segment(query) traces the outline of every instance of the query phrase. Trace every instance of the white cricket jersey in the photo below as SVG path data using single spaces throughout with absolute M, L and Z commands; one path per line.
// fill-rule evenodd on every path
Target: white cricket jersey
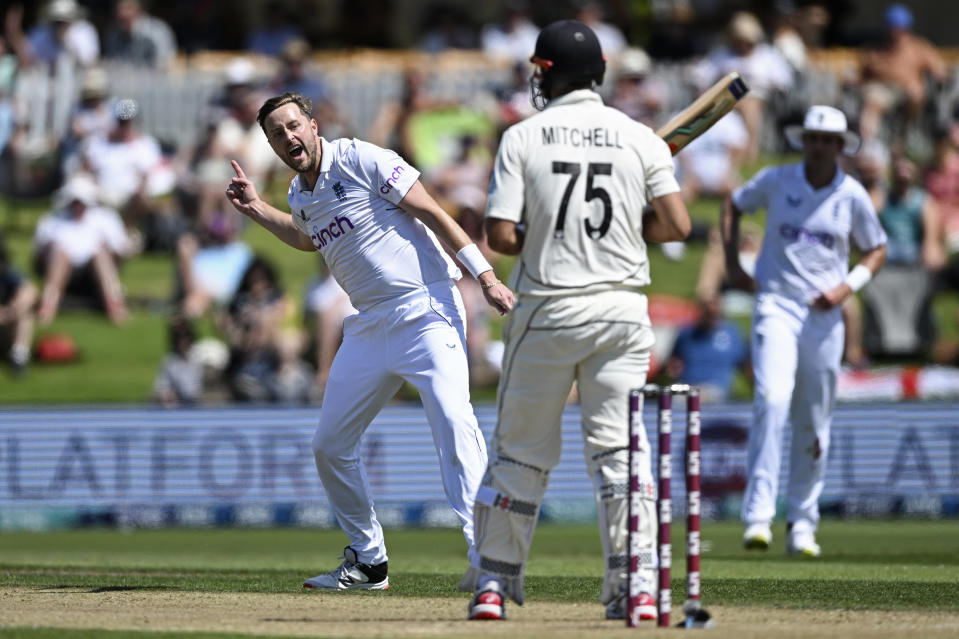
M 494 166 L 485 216 L 526 224 L 524 245 L 511 277 L 511 286 L 520 293 L 535 295 L 558 295 L 643 286 L 650 283 L 646 246 L 642 236 L 642 210 L 650 200 L 679 191 L 668 146 L 650 128 L 603 104 L 598 93 L 582 88 L 550 101 L 545 110 L 509 128 L 503 135 Z
M 808 304 L 822 293 L 839 285 L 849 273 L 850 236 L 860 250 L 868 251 L 886 243 L 886 238 L 871 200 L 861 184 L 838 168 L 831 184 L 816 190 L 807 182 L 802 162 L 763 169 L 732 195 L 733 204 L 742 211 L 751 212 L 764 207 L 767 211 L 766 230 L 757 263 L 755 275 L 761 290 L 780 294 L 803 304 Z
M 319 177 L 313 189 L 308 190 L 299 174 L 292 180 L 288 194 L 288 200 L 295 226 L 310 238 L 323 257 L 332 275 L 347 293 L 353 306 L 360 311 L 366 311 L 378 303 L 417 290 L 424 290 L 428 284 L 461 277 L 460 271 L 441 248 L 434 234 L 421 222 L 397 206 L 418 178 L 419 172 L 394 152 L 356 139 L 340 139 L 329 141 L 321 138 L 322 157 Z

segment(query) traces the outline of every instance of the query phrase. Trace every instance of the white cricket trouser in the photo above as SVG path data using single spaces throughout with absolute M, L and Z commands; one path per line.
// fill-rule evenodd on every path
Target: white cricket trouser
M 360 439 L 375 416 L 406 381 L 419 390 L 438 456 L 443 485 L 448 501 L 462 523 L 471 558 L 474 554 L 473 501 L 487 462 L 486 445 L 471 406 L 462 299 L 452 282 L 431 285 L 428 291 L 412 293 L 345 319 L 343 342 L 332 363 L 313 444 L 317 470 L 331 506 L 361 563 L 377 564 L 387 560 L 382 528 L 376 517 L 367 479 L 359 454 Z
M 521 295 L 504 328 L 506 347 L 498 396 L 498 421 L 491 445 L 494 451 L 476 503 L 477 543 L 481 562 L 467 573 L 459 587 L 471 590 L 484 573 L 503 579 L 507 595 L 522 604 L 524 571 L 538 511 L 551 471 L 559 461 L 562 447 L 561 418 L 573 381 L 577 382 L 586 460 L 597 494 L 601 533 L 608 569 L 603 598 L 609 600 L 626 577 L 626 485 L 628 473 L 628 392 L 645 384 L 653 335 L 649 322 L 646 297 L 637 291 L 616 291 L 549 299 Z M 650 502 L 648 516 L 643 517 L 651 556 L 654 542 L 655 518 L 654 502 Z M 644 482 L 652 486 L 649 447 L 644 435 L 641 446 L 645 454 L 640 463 Z
M 747 465 L 747 485 L 742 508 L 742 520 L 747 524 L 771 522 L 775 515 L 785 425 L 789 422 L 792 428 L 788 497 L 788 521 L 797 527 L 815 531 L 819 518 L 818 500 L 823 490 L 837 380 L 844 343 L 844 329 L 840 308 L 819 311 L 774 294 L 761 293 L 757 298 L 752 331 L 752 355 L 755 380 L 753 422 L 749 435 Z

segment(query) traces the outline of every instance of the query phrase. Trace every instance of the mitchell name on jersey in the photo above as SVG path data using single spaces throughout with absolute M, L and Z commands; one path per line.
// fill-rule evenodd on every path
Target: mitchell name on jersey
M 620 131 L 597 127 L 587 129 L 583 129 L 557 125 L 542 128 L 542 145 L 560 144 L 575 147 L 605 147 L 623 149 L 620 139 Z

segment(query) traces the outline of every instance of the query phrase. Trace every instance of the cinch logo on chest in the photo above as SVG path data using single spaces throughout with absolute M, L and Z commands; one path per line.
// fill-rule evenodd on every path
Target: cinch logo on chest
M 355 227 L 350 220 L 344 216 L 336 216 L 333 221 L 327 227 L 321 228 L 315 225 L 312 228 L 311 240 L 316 248 L 321 248 L 325 247 L 331 242 Z

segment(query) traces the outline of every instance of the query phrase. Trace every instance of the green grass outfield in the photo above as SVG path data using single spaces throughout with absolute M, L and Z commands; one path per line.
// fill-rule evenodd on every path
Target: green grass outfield
M 165 593 L 300 593 L 302 579 L 333 568 L 346 538 L 339 531 L 290 529 L 242 530 L 237 529 L 124 531 L 100 529 L 57 532 L 0 534 L 0 609 L 5 588 L 42 592 L 56 591 Z M 782 526 L 776 528 L 773 548 L 764 553 L 747 552 L 740 547 L 741 526 L 735 522 L 707 523 L 703 530 L 702 589 L 705 606 L 740 606 L 818 610 L 959 612 L 959 525 L 954 521 L 825 521 L 818 536 L 825 552 L 818 561 L 784 557 Z M 376 607 L 369 597 L 394 599 L 456 598 L 466 602 L 466 595 L 455 590 L 464 568 L 465 545 L 458 531 L 446 529 L 387 530 L 391 588 L 385 592 L 342 593 L 342 597 L 362 597 L 364 606 Z M 590 604 L 598 597 L 602 564 L 596 529 L 591 526 L 544 525 L 537 530 L 528 567 L 527 596 L 529 602 L 568 602 Z M 59 636 L 108 636 L 80 630 L 0 627 L 0 636 L 46 637 Z M 684 569 L 682 530 L 674 527 L 673 601 L 682 602 Z M 229 636 L 187 633 L 168 636 Z M 305 591 L 303 597 L 329 596 Z M 10 625 L 0 610 L 0 625 Z

